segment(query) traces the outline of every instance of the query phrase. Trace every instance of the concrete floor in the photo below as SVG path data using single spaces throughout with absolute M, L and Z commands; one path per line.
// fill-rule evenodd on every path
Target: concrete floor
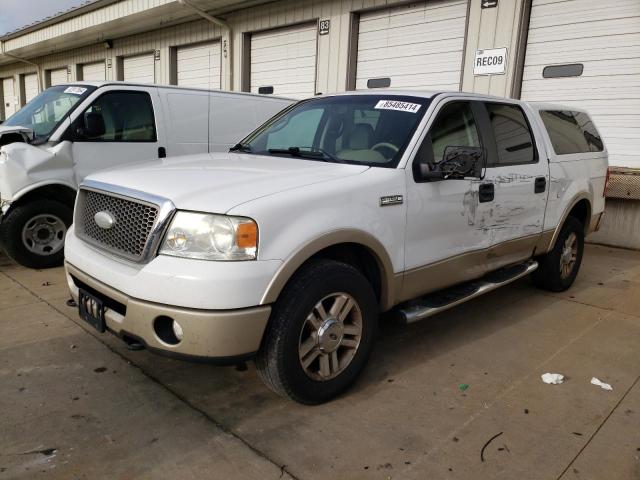
M 183 478 L 403 479 L 466 479 L 470 478 L 539 479 L 640 479 L 640 253 L 590 245 L 586 251 L 583 267 L 574 287 L 561 295 L 536 291 L 526 279 L 411 327 L 384 323 L 372 360 L 356 387 L 341 398 L 320 407 L 304 407 L 278 398 L 260 383 L 251 364 L 246 370 L 187 363 L 129 350 L 113 336 L 100 334 L 85 326 L 66 302 L 68 296 L 61 270 L 31 271 L 0 260 L 0 479 L 17 478 Z M 568 378 L 563 385 L 545 385 L 539 377 L 544 372 L 560 372 Z M 593 375 L 614 387 L 608 392 L 588 383 Z

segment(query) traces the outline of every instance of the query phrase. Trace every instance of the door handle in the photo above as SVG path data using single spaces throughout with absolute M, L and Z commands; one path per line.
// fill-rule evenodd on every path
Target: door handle
M 546 189 L 546 178 L 544 177 L 538 177 L 535 179 L 534 188 L 534 193 L 538 194 L 539 193 L 543 193 Z
M 158 147 L 158 158 L 166 158 L 166 151 L 165 147 Z
M 484 183 L 479 186 L 479 202 L 481 203 L 493 201 L 495 192 L 494 188 L 494 184 L 490 183 Z

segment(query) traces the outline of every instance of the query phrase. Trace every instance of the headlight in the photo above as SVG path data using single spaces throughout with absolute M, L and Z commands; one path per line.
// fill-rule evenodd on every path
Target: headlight
M 258 229 L 256 223 L 248 218 L 180 211 L 174 217 L 166 234 L 160 249 L 160 254 L 198 259 L 226 261 L 249 260 L 255 260 L 257 253 Z

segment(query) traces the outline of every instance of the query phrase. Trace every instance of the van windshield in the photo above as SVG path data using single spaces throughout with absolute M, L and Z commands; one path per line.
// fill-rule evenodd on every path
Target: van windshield
M 48 88 L 30 101 L 26 105 L 5 121 L 2 125 L 11 126 L 20 126 L 29 128 L 34 131 L 34 138 L 33 143 L 40 143 L 47 140 L 51 134 L 64 118 L 85 98 L 96 88 L 92 86 L 62 85 Z
M 339 163 L 349 163 L 394 168 L 397 164 L 429 105 L 430 99 L 422 97 L 390 95 L 339 95 L 301 101 L 266 123 L 230 150 L 264 155 L 292 157 Z

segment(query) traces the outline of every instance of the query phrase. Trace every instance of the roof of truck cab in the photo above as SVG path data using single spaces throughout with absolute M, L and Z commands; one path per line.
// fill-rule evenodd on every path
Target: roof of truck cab
M 448 90 L 420 90 L 398 89 L 377 88 L 371 89 L 350 91 L 326 94 L 322 96 L 362 95 L 409 96 L 424 98 L 432 98 L 436 96 L 446 97 L 453 96 L 479 100 L 498 101 L 507 101 L 517 103 L 522 101 L 519 100 L 496 96 L 468 92 L 464 92 Z
M 148 84 L 123 81 L 78 81 L 74 82 L 67 82 L 55 85 L 58 86 L 93 86 L 98 88 L 107 86 L 138 87 L 149 87 L 187 91 L 194 91 L 219 93 L 227 95 L 231 95 L 252 96 L 264 98 L 272 98 L 290 101 L 297 101 L 297 99 L 282 96 L 268 95 L 246 92 L 231 91 L 216 89 L 207 89 L 191 87 L 184 87 L 172 85 Z

